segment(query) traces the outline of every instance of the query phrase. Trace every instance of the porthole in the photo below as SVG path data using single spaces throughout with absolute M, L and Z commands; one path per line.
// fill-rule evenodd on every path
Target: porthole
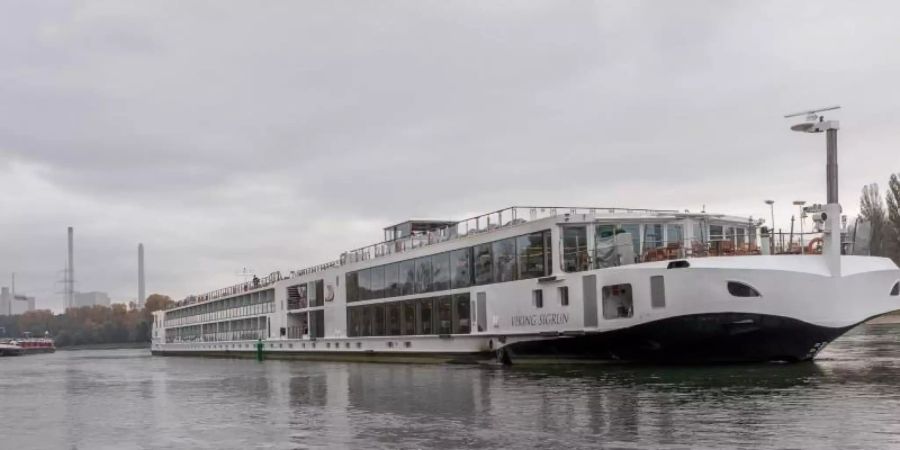
M 345 345 L 346 348 L 350 348 L 351 347 L 351 343 L 350 342 L 346 342 Z
M 900 296 L 900 281 L 899 281 L 894 284 L 890 293 L 891 296 Z
M 739 297 L 761 297 L 760 293 L 754 288 L 746 284 L 740 282 L 732 281 L 728 281 L 727 286 L 728 291 L 732 296 Z
M 406 348 L 410 348 L 412 344 L 411 341 L 406 341 L 405 340 L 404 345 Z
M 361 348 L 362 347 L 362 343 L 361 342 L 357 342 L 356 344 L 357 348 Z
M 388 341 L 387 344 L 386 342 L 388 348 L 393 348 L 393 342 Z

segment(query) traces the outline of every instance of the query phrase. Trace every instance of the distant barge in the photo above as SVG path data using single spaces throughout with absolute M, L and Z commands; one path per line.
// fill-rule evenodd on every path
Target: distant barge
M 8 340 L 0 342 L 0 356 L 16 356 L 39 353 L 53 353 L 56 349 L 53 339 L 43 338 L 24 338 L 16 340 Z

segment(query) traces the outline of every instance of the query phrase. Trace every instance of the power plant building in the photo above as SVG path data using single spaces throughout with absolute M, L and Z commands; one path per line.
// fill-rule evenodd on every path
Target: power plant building
M 14 295 L 8 287 L 3 287 L 0 291 L 0 316 L 19 315 L 29 311 L 35 310 L 35 297 L 22 295 Z
M 76 292 L 74 294 L 74 303 L 73 307 L 80 307 L 100 305 L 101 306 L 110 306 L 111 302 L 110 298 L 106 292 L 93 291 L 84 293 Z

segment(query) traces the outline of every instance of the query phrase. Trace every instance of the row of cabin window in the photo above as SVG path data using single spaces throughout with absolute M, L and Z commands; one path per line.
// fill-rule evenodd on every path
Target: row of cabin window
M 547 230 L 442 253 L 346 273 L 347 302 L 403 296 L 501 282 L 542 277 L 551 274 L 551 248 L 550 231 Z
M 228 310 L 229 309 L 268 303 L 274 303 L 274 296 L 272 290 L 260 292 L 260 295 L 252 295 L 248 294 L 244 295 L 197 305 L 192 307 L 174 311 L 167 311 L 165 316 L 166 320 L 188 317 L 203 314 Z
M 374 336 L 432 335 L 467 334 L 471 332 L 471 306 L 469 293 L 459 294 L 396 302 L 357 306 L 347 308 L 348 319 L 348 337 Z

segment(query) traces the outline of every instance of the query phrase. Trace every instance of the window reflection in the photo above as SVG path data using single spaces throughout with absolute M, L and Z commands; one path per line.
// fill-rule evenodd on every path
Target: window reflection
M 348 336 L 354 337 L 369 336 L 377 336 L 466 334 L 471 333 L 471 301 L 469 292 L 459 294 L 425 298 L 408 301 L 359 306 L 350 306 L 347 310 Z
M 587 232 L 586 227 L 582 226 L 563 227 L 563 270 L 567 272 L 574 272 L 588 270 L 590 265 L 587 248 Z
M 433 334 L 433 303 L 432 299 L 425 299 L 419 301 L 420 317 L 420 321 L 419 334 Z
M 661 224 L 646 224 L 644 227 L 644 250 L 654 250 L 663 246 L 663 233 Z
M 367 269 L 370 273 L 370 298 L 375 299 L 384 298 L 385 275 L 384 266 L 372 267 L 374 268 Z
M 371 272 L 367 269 L 358 271 L 358 277 L 359 299 L 362 300 L 368 300 L 373 298 L 371 294 L 370 274 Z
M 471 284 L 472 269 L 471 271 L 471 248 L 467 248 L 463 249 L 455 250 L 450 253 L 450 258 L 452 267 L 451 278 L 451 288 L 460 288 L 469 287 Z
M 414 260 L 407 260 L 399 263 L 400 271 L 401 295 L 410 295 L 414 293 L 415 273 L 415 265 Z
M 352 302 L 448 290 L 486 284 L 547 276 L 551 273 L 551 231 L 544 231 L 514 237 L 434 255 L 348 272 L 345 279 L 347 285 L 346 296 L 347 302 Z M 583 249 L 585 254 L 581 256 L 581 264 L 590 264 L 587 257 L 585 231 L 582 226 L 580 238 L 576 238 L 578 247 Z
M 494 282 L 504 282 L 516 280 L 516 253 L 515 238 L 509 238 L 492 243 L 493 262 L 494 272 Z
M 431 256 L 427 257 L 417 258 L 415 261 L 415 268 L 416 280 L 415 278 L 416 293 L 426 293 L 432 291 L 432 267 Z
M 540 232 L 516 237 L 517 267 L 519 271 L 518 278 L 523 279 L 535 278 L 548 275 L 549 248 L 545 248 L 545 242 L 548 238 L 549 232 Z
M 471 325 L 470 298 L 469 293 L 455 295 L 453 299 L 454 303 L 453 330 L 453 334 L 468 334 L 471 330 Z
M 493 282 L 493 272 L 492 265 L 493 259 L 491 253 L 491 243 L 474 246 L 475 285 L 489 284 Z
M 385 278 L 385 297 L 392 297 L 399 296 L 401 291 L 400 284 L 400 263 L 386 265 L 384 270 Z
M 432 255 L 432 287 L 434 291 L 450 290 L 450 253 L 448 252 Z
M 437 298 L 436 304 L 437 302 L 437 334 L 452 334 L 452 304 L 450 295 Z

